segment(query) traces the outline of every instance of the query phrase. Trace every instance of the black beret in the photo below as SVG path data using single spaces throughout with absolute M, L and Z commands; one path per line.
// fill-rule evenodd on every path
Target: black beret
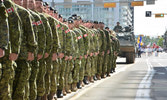
M 59 13 L 59 18 L 63 18 L 64 17 L 60 14 Z
M 99 22 L 99 24 L 105 24 L 103 22 Z
M 54 8 L 53 7 L 49 7 L 50 10 L 53 11 L 54 11 Z
M 77 20 L 77 17 L 72 17 L 73 20 Z
M 98 21 L 94 21 L 94 24 L 98 24 Z
M 63 22 L 67 22 L 67 19 L 65 18 L 63 18 Z
M 77 17 L 77 14 L 73 14 L 72 17 Z
M 43 2 L 43 6 L 48 6 L 49 4 L 47 2 Z
M 58 14 L 58 11 L 56 10 L 54 10 L 54 13 Z
M 105 27 L 105 29 L 109 29 L 109 27 Z
M 71 19 L 69 19 L 68 22 L 70 24 L 71 24 L 75 22 Z

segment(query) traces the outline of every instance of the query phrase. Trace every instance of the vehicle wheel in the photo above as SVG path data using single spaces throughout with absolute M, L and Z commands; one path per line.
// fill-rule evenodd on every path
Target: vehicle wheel
M 134 63 L 135 59 L 135 54 L 133 53 L 126 53 L 126 62 L 127 64 Z

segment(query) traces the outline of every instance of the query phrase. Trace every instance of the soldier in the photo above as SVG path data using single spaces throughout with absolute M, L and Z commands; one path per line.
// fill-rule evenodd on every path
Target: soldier
M 18 13 L 16 11 L 15 7 L 14 7 L 14 3 L 11 1 L 10 0 L 6 0 L 4 1 L 4 4 L 6 8 L 7 13 L 6 14 L 8 13 L 8 22 L 9 22 L 9 33 L 10 35 L 9 36 L 10 37 L 10 40 L 9 40 L 10 41 L 8 46 L 8 50 L 12 50 L 10 52 L 6 51 L 6 55 L 8 55 L 9 56 L 9 58 L 7 62 L 8 62 L 8 64 L 9 66 L 8 66 L 4 69 L 4 72 L 3 72 L 5 74 L 5 72 L 7 71 L 6 69 L 8 69 L 8 71 L 10 70 L 10 72 L 8 72 L 8 74 L 6 74 L 5 81 L 4 81 L 5 82 L 5 81 L 8 81 L 9 84 L 5 83 L 5 85 L 1 85 L 1 86 L 4 86 L 7 87 L 7 88 L 4 88 L 0 90 L 5 92 L 5 94 L 8 93 L 8 95 L 11 98 L 12 95 L 12 92 L 13 92 L 13 81 L 15 76 L 15 69 L 18 66 L 16 64 L 15 61 L 18 58 L 18 55 L 20 51 L 20 45 L 21 45 L 21 35 L 22 34 L 20 30 L 21 21 L 18 15 Z M 5 9 L 3 5 L 2 8 L 0 8 L 2 12 L 3 11 L 1 14 L 3 15 L 4 14 L 5 15 L 5 12 L 2 10 Z M 2 94 L 1 96 L 5 96 L 3 92 L 1 92 L 0 94 Z M 9 91 L 8 92 L 6 90 L 8 88 Z M 10 86 L 10 88 L 8 88 L 8 86 Z M 8 85 L 8 86 L 5 86 L 5 85 Z M 6 24 L 4 23 L 4 25 Z M 8 36 L 7 34 L 6 36 Z M 2 35 L 1 37 L 3 37 Z M 7 79 L 9 79 L 9 81 Z M 0 99 L 2 99 L 1 97 Z M 10 66 L 10 65 L 12 65 Z M 9 73 L 11 73 L 9 74 Z M 8 76 L 8 75 L 10 75 Z M 11 92 L 9 93 L 9 92 Z M 5 17 L 5 16 L 4 16 Z M 3 18 L 3 17 L 2 17 Z M 2 39 L 3 40 L 3 39 Z M 2 67 L 3 67 L 3 66 Z M 6 70 L 6 71 L 5 70 Z M 3 79 L 2 80 L 3 80 Z M 7 95 L 6 96 L 7 96 Z M 7 98 L 7 97 L 6 97 Z
M 38 43 L 38 46 L 36 50 L 35 59 L 33 62 L 32 60 L 31 67 L 32 72 L 31 70 L 30 83 L 30 94 L 29 98 L 32 100 L 36 99 L 37 97 L 37 88 L 36 81 L 39 69 L 39 60 L 41 60 L 43 58 L 44 54 L 44 52 L 46 44 L 45 30 L 44 28 L 43 21 L 42 21 L 40 16 L 36 13 L 35 14 L 36 3 L 35 5 L 35 0 L 29 0 L 28 2 L 27 0 L 29 11 L 32 15 L 34 19 L 33 23 L 32 23 L 34 28 L 36 39 Z
M 111 44 L 109 49 L 109 46 L 108 49 L 110 51 L 106 51 L 110 54 L 107 55 L 109 55 L 108 59 L 107 68 L 107 76 L 110 76 L 110 74 L 112 66 L 113 62 L 112 64 L 113 58 L 113 48 L 111 47 L 113 47 L 112 43 L 113 45 L 112 40 L 112 31 L 109 30 L 109 27 L 104 28 L 109 32 L 109 36 L 110 40 L 108 42 Z
M 80 29 L 79 30 L 80 20 L 77 20 L 77 15 L 75 14 L 73 14 L 72 17 L 74 21 L 74 25 L 75 29 L 74 27 L 73 30 L 75 33 L 77 37 L 78 42 L 78 46 L 79 50 L 78 55 L 79 57 L 75 59 L 75 63 L 74 61 L 75 65 L 74 67 L 75 73 L 73 74 L 73 78 L 74 82 L 73 80 L 73 86 L 72 87 L 74 91 L 78 89 L 75 88 L 77 84 L 75 83 L 78 82 L 79 82 L 79 77 L 81 65 L 81 60 L 83 59 L 84 55 L 85 47 L 84 49 L 84 44 L 83 35 L 80 33 L 82 33 Z
M 30 17 L 31 16 L 29 12 L 21 6 L 23 5 L 22 1 L 18 0 L 14 0 L 15 4 L 16 2 L 15 8 L 16 6 L 16 11 L 17 11 L 22 21 L 22 32 L 23 32 L 21 48 L 19 57 L 17 61 L 16 62 L 18 66 L 17 65 L 15 79 L 14 84 L 13 99 L 16 100 L 28 99 L 29 93 L 29 81 L 31 69 L 29 63 L 34 60 L 34 52 L 36 48 L 37 44 L 36 39 L 35 41 L 35 36 L 34 31 L 32 27 L 32 21 Z
M 43 4 L 42 1 L 43 0 L 36 0 L 36 9 L 38 12 L 38 13 L 40 16 L 44 25 L 46 38 L 46 45 L 44 57 L 39 61 L 39 66 L 40 64 L 39 71 L 41 73 L 38 73 L 37 78 L 37 100 L 41 100 L 41 97 L 44 96 L 45 92 L 45 82 L 46 66 L 46 61 L 48 58 L 50 54 L 51 56 L 52 44 L 52 31 L 49 23 L 47 18 L 45 17 L 43 12 L 44 10 L 44 8 L 42 4 Z M 55 61 L 56 60 L 56 56 L 53 56 L 52 59 L 52 61 Z
M 117 22 L 117 26 L 115 26 L 113 30 L 116 32 L 122 32 L 122 25 L 121 27 L 119 22 Z
M 0 23 L 1 21 L 0 26 L 0 38 L 1 36 L 0 43 L 0 99 L 2 100 L 7 99 L 11 99 L 10 89 L 9 84 L 10 86 L 9 80 L 10 82 L 10 77 L 9 73 L 11 72 L 10 70 L 12 65 L 11 64 L 10 62 L 8 65 L 9 59 L 8 54 L 10 53 L 9 42 L 9 34 L 8 19 L 7 20 L 8 16 L 8 15 L 6 11 L 6 7 L 4 5 L 2 0 L 0 0 Z
M 87 85 L 88 84 L 87 81 L 88 77 L 90 77 L 89 72 L 88 71 L 86 77 L 85 74 L 85 66 L 86 68 L 86 69 L 90 69 L 90 61 L 89 63 L 90 59 L 88 56 L 88 55 L 92 55 L 90 53 L 90 42 L 91 34 L 88 29 L 84 26 L 82 24 L 84 23 L 81 23 L 82 21 L 81 17 L 79 16 L 76 18 L 80 21 L 80 25 L 79 28 L 81 31 L 83 36 L 84 44 L 84 48 L 85 48 L 84 52 L 84 56 L 82 60 L 81 61 L 81 66 L 79 76 L 79 81 L 77 86 L 78 88 L 82 88 L 81 84 L 82 86 L 83 84 L 83 80 L 86 80 L 84 81 Z

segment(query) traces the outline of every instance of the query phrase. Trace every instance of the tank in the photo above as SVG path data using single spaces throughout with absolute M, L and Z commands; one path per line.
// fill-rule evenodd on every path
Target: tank
M 135 37 L 133 32 L 118 32 L 120 33 L 116 33 L 118 39 L 120 43 L 120 52 L 118 56 L 122 57 L 126 57 L 126 63 L 130 64 L 128 63 L 134 63 L 135 61 L 136 47 L 135 41 Z

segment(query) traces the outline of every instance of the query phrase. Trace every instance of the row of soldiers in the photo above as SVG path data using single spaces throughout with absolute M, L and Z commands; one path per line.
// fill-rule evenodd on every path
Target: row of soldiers
M 41 0 L 0 0 L 0 100 L 56 100 L 57 98 L 61 98 L 68 93 L 74 92 L 81 88 L 85 85 L 110 75 L 110 73 L 115 71 L 116 63 L 117 56 L 119 52 L 119 42 L 113 33 L 115 32 L 109 30 L 109 28 L 104 29 L 104 23 L 95 21 L 84 21 L 81 17 L 74 14 L 67 19 L 63 19 L 63 17 L 55 10 L 46 3 Z

